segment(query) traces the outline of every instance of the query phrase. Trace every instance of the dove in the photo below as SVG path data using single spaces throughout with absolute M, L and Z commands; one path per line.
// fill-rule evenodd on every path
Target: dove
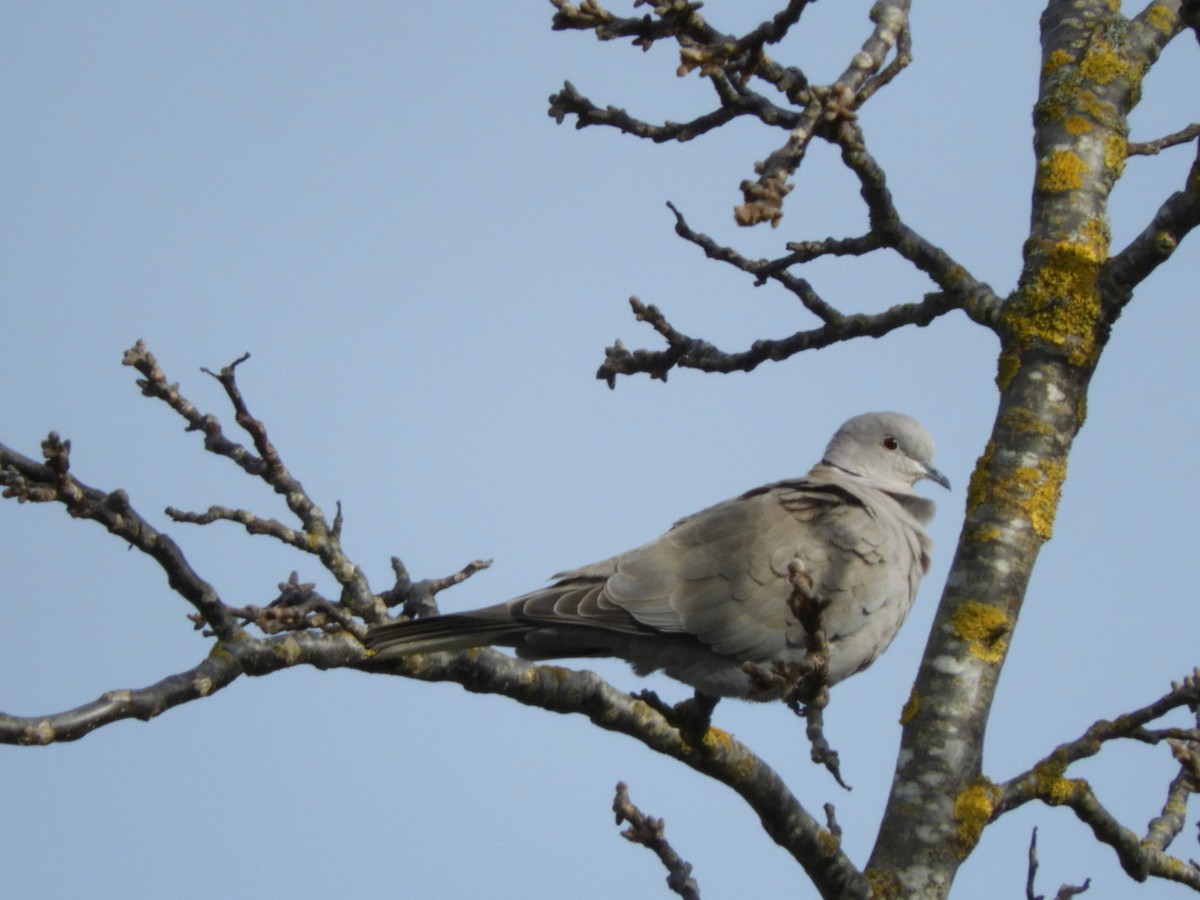
M 813 598 L 825 605 L 819 619 L 830 646 L 826 681 L 830 686 L 866 668 L 892 642 L 911 609 L 922 577 L 929 570 L 932 542 L 924 527 L 934 515 L 934 502 L 914 492 L 915 482 L 926 478 L 949 489 L 949 480 L 932 465 L 934 443 L 917 420 L 897 412 L 876 412 L 852 417 L 835 432 L 821 460 L 804 477 L 765 485 L 683 518 L 656 540 L 603 561 L 555 575 L 553 584 L 499 604 L 468 612 L 391 622 L 370 629 L 364 644 L 380 654 L 427 653 L 491 645 L 508 647 L 527 660 L 615 656 L 629 662 L 639 676 L 659 671 L 711 696 L 770 701 L 782 693 L 753 673 L 804 662 L 809 651 L 808 636 L 795 610 L 791 572 L 801 571 Z

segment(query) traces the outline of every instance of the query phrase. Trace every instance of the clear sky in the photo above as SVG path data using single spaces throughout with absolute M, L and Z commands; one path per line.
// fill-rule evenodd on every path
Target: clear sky
M 496 566 L 440 598 L 446 610 L 493 603 L 657 535 L 677 517 L 765 482 L 805 472 L 843 418 L 876 408 L 907 411 L 928 425 L 955 490 L 926 489 L 939 503 L 936 561 L 905 631 L 878 664 L 835 690 L 826 723 L 852 794 L 809 763 L 803 724 L 780 706 L 721 703 L 715 719 L 771 762 L 813 812 L 833 801 L 852 859 L 865 863 L 894 769 L 899 710 L 909 691 L 961 522 L 965 484 L 995 415 L 995 340 L 961 316 L 727 377 L 679 372 L 665 385 L 638 377 L 610 391 L 592 377 L 607 345 L 660 346 L 627 310 L 630 293 L 662 307 L 679 328 L 731 350 L 814 325 L 791 296 L 729 272 L 674 236 L 668 199 L 698 228 L 755 256 L 780 255 L 784 242 L 861 231 L 866 219 L 853 182 L 827 147 L 814 146 L 776 231 L 733 226 L 738 184 L 783 137 L 745 122 L 679 147 L 553 124 L 545 100 L 567 78 L 594 100 L 652 119 L 686 120 L 712 104 L 705 82 L 675 77 L 676 56 L 549 30 L 550 4 L 363 3 L 7 3 L 0 11 L 0 287 L 0 439 L 32 456 L 50 428 L 73 440 L 75 474 L 97 487 L 126 489 L 137 508 L 170 533 L 230 603 L 266 603 L 292 570 L 330 589 L 314 560 L 233 528 L 170 525 L 160 510 L 223 504 L 286 517 L 280 499 L 203 450 L 166 407 L 140 397 L 121 351 L 142 337 L 191 400 L 232 424 L 216 383 L 200 373 L 251 351 L 240 384 L 292 470 L 329 514 L 342 501 L 345 546 L 381 590 L 397 554 L 417 577 L 440 577 L 481 556 Z M 67 746 L 0 749 L 0 870 L 9 897 L 489 896 L 511 890 L 533 898 L 667 897 L 658 861 L 619 837 L 609 806 L 618 779 L 647 813 L 660 816 L 708 898 L 809 896 L 800 871 L 731 792 L 621 736 L 496 697 L 360 673 L 295 671 L 249 680 L 148 723 L 122 722 Z M 1194 235 L 1124 313 L 1095 378 L 1055 533 L 1037 567 L 989 728 L 985 774 L 1006 779 L 1094 721 L 1149 702 L 1199 662 L 1200 609 L 1195 590 L 1200 300 L 1200 245 Z M 915 63 L 862 112 L 867 138 L 909 222 L 1003 294 L 1014 286 L 1028 224 L 1039 3 L 967 4 L 938 0 L 914 4 Z M 56 711 L 193 666 L 208 650 L 154 564 L 59 507 L 0 506 L 0 710 L 24 715 Z M 1135 886 L 1069 813 L 1031 805 L 993 825 L 959 876 L 956 897 L 1021 896 L 1030 828 L 1041 826 L 1041 892 L 1091 876 L 1089 898 L 1184 897 L 1171 885 Z M 1139 831 L 1156 811 L 1172 766 L 1167 748 L 1117 747 L 1081 769 L 1124 822 Z M 869 28 L 866 3 L 816 3 L 779 55 L 821 82 L 837 75 Z M 929 288 L 903 264 L 883 258 L 821 262 L 803 274 L 845 311 L 878 310 Z M 1147 80 L 1132 139 L 1151 139 L 1200 119 L 1196 41 L 1182 38 Z M 1113 199 L 1114 247 L 1122 247 L 1184 178 L 1192 150 L 1133 160 Z M 771 13 L 772 4 L 710 0 L 704 11 L 718 27 L 739 31 Z M 624 689 L 645 687 L 623 664 L 589 664 Z M 1190 827 L 1175 849 L 1197 856 Z M 669 700 L 688 692 L 653 679 Z

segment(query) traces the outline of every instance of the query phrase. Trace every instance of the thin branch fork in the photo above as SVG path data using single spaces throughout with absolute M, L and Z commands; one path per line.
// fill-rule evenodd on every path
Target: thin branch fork
M 1171 691 L 1149 705 L 1111 720 L 1097 721 L 1077 739 L 1064 743 L 1026 772 L 1000 785 L 993 818 L 1037 798 L 1050 805 L 1065 805 L 1094 832 L 1097 839 L 1113 848 L 1123 868 L 1136 880 L 1142 881 L 1152 875 L 1200 889 L 1200 865 L 1175 858 L 1165 852 L 1186 824 L 1186 801 L 1189 794 L 1200 792 L 1200 729 L 1148 729 L 1144 726 L 1177 708 L 1188 707 L 1195 715 L 1200 706 L 1200 669 L 1173 685 Z M 1105 743 L 1122 738 L 1152 744 L 1168 741 L 1181 769 L 1168 787 L 1161 814 L 1151 821 L 1144 837 L 1121 825 L 1101 803 L 1086 780 L 1066 778 L 1068 765 L 1099 753 Z
M 57 434 L 51 433 L 41 446 L 46 465 L 39 464 L 0 444 L 0 484 L 4 487 L 3 496 L 23 502 L 61 502 L 72 517 L 92 520 L 102 525 L 111 533 L 153 559 L 163 570 L 171 587 L 192 605 L 203 619 L 222 639 L 233 639 L 242 631 L 213 587 L 193 569 L 176 543 L 166 534 L 157 530 L 133 508 L 126 493 L 121 490 L 106 492 L 86 485 L 70 473 L 70 442 L 61 440 Z
M 1155 155 L 1168 148 L 1188 143 L 1200 137 L 1200 123 L 1194 123 L 1180 130 L 1153 141 L 1145 142 L 1129 142 L 1126 146 L 1126 156 L 1145 155 Z
M 627 785 L 623 782 L 618 782 L 612 808 L 615 814 L 617 824 L 628 823 L 628 827 L 620 833 L 629 841 L 646 847 L 654 852 L 668 871 L 667 884 L 671 890 L 687 900 L 699 900 L 700 894 L 698 884 L 692 876 L 692 865 L 681 858 L 666 839 L 663 820 L 645 815 L 629 798 Z
M 1198 141 L 1196 156 L 1186 177 L 1184 187 L 1167 198 L 1158 209 L 1149 224 L 1127 246 L 1104 263 L 1101 270 L 1101 283 L 1105 288 L 1102 294 L 1108 319 L 1113 322 L 1131 300 L 1134 288 L 1174 254 L 1185 237 L 1200 224 L 1200 141 Z
M 663 351 L 629 350 L 619 341 L 606 349 L 604 361 L 595 376 L 615 388 L 616 376 L 643 373 L 664 381 L 672 368 L 690 368 L 708 372 L 750 371 L 767 360 L 780 361 L 801 352 L 818 349 L 859 337 L 880 337 L 896 329 L 910 325 L 925 326 L 948 311 L 961 307 L 958 299 L 943 292 L 927 294 L 920 303 L 900 303 L 881 313 L 850 315 L 815 329 L 797 332 L 787 338 L 758 340 L 747 351 L 728 353 L 705 341 L 687 336 L 673 327 L 655 306 L 643 304 L 637 297 L 630 298 L 630 304 L 638 320 L 646 322 L 667 339 L 668 349 Z
M 551 26 L 555 29 L 592 30 L 600 40 L 628 37 L 645 50 L 661 39 L 674 39 L 680 46 L 679 76 L 695 71 L 711 80 L 720 104 L 717 110 L 683 124 L 651 125 L 613 106 L 602 110 L 566 82 L 563 90 L 551 96 L 549 112 L 560 124 L 568 114 L 577 116 L 576 126 L 609 125 L 627 133 L 656 141 L 689 140 L 741 115 L 753 114 L 766 124 L 788 130 L 787 141 L 756 166 L 757 179 L 742 182 L 743 203 L 735 209 L 735 217 L 742 225 L 781 221 L 783 199 L 792 188 L 787 180 L 799 166 L 813 137 L 833 140 L 836 122 L 853 119 L 856 108 L 893 79 L 912 59 L 908 27 L 908 0 L 881 0 L 872 11 L 874 29 L 838 79 L 830 85 L 812 86 L 801 70 L 776 64 L 764 52 L 765 45 L 777 43 L 798 23 L 809 0 L 791 0 L 781 12 L 738 38 L 713 29 L 698 12 L 700 4 L 677 0 L 653 3 L 654 16 L 618 17 L 593 0 L 576 5 L 560 0 L 551 0 L 557 9 Z M 762 80 L 780 92 L 794 111 L 777 105 L 747 87 L 751 77 Z
M 1034 887 L 1036 874 L 1039 867 L 1037 848 L 1037 828 L 1035 827 L 1032 832 L 1028 856 L 1028 871 L 1026 885 L 1026 900 L 1044 900 L 1043 895 L 1035 894 Z M 1090 879 L 1085 879 L 1084 883 L 1078 886 L 1066 885 L 1062 886 L 1056 894 L 1055 900 L 1065 900 L 1086 892 L 1090 886 Z
M 216 416 L 202 414 L 179 392 L 177 384 L 171 384 L 155 358 L 140 339 L 126 352 L 123 362 L 139 371 L 144 377 L 138 381 L 144 395 L 160 399 L 186 420 L 188 431 L 199 430 L 205 434 L 205 449 L 231 460 L 249 474 L 261 480 L 283 497 L 289 509 L 301 522 L 302 536 L 273 519 L 259 517 L 247 511 L 213 507 L 205 514 L 187 513 L 171 508 L 167 513 L 178 521 L 204 525 L 223 520 L 239 522 L 251 533 L 269 535 L 293 547 L 315 554 L 342 587 L 342 602 L 355 614 L 374 622 L 383 616 L 384 608 L 373 595 L 363 574 L 345 555 L 340 542 L 341 518 L 340 506 L 333 522 L 329 522 L 298 480 L 292 476 L 268 435 L 264 424 L 252 415 L 236 379 L 236 370 L 250 358 L 246 353 L 217 372 L 201 369 L 220 383 L 235 413 L 235 421 L 250 437 L 257 453 L 227 438 Z

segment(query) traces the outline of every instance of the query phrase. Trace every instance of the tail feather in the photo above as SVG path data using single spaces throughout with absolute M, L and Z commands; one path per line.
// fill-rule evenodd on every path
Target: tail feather
M 509 619 L 505 621 L 484 619 L 468 615 L 444 615 L 418 620 L 398 622 L 371 629 L 366 636 L 365 645 L 377 651 L 391 650 L 404 654 L 457 650 L 496 644 L 504 644 L 526 632 L 528 628 Z

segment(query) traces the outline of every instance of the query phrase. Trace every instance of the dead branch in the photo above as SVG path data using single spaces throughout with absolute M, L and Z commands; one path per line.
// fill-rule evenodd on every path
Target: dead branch
M 618 782 L 612 808 L 615 814 L 617 824 L 628 823 L 629 827 L 620 833 L 628 840 L 646 847 L 655 853 L 668 871 L 667 884 L 671 890 L 687 900 L 699 900 L 700 894 L 698 884 L 692 876 L 692 865 L 681 858 L 666 839 L 663 820 L 647 816 L 630 800 L 626 783 Z
M 1112 719 L 1096 721 L 1079 738 L 1062 744 L 1027 771 L 998 786 L 999 795 L 994 818 L 1031 800 L 1069 807 L 1100 841 L 1112 847 L 1125 871 L 1140 882 L 1153 875 L 1200 889 L 1200 865 L 1179 859 L 1165 852 L 1185 826 L 1186 796 L 1200 788 L 1197 778 L 1200 729 L 1148 729 L 1144 726 L 1183 706 L 1195 711 L 1200 705 L 1200 670 L 1195 671 L 1154 703 Z M 1131 740 L 1151 744 L 1169 741 L 1181 769 L 1168 787 L 1161 814 L 1150 823 L 1144 836 L 1124 826 L 1103 806 L 1087 780 L 1066 777 L 1069 765 L 1098 754 L 1106 743 L 1116 740 Z

